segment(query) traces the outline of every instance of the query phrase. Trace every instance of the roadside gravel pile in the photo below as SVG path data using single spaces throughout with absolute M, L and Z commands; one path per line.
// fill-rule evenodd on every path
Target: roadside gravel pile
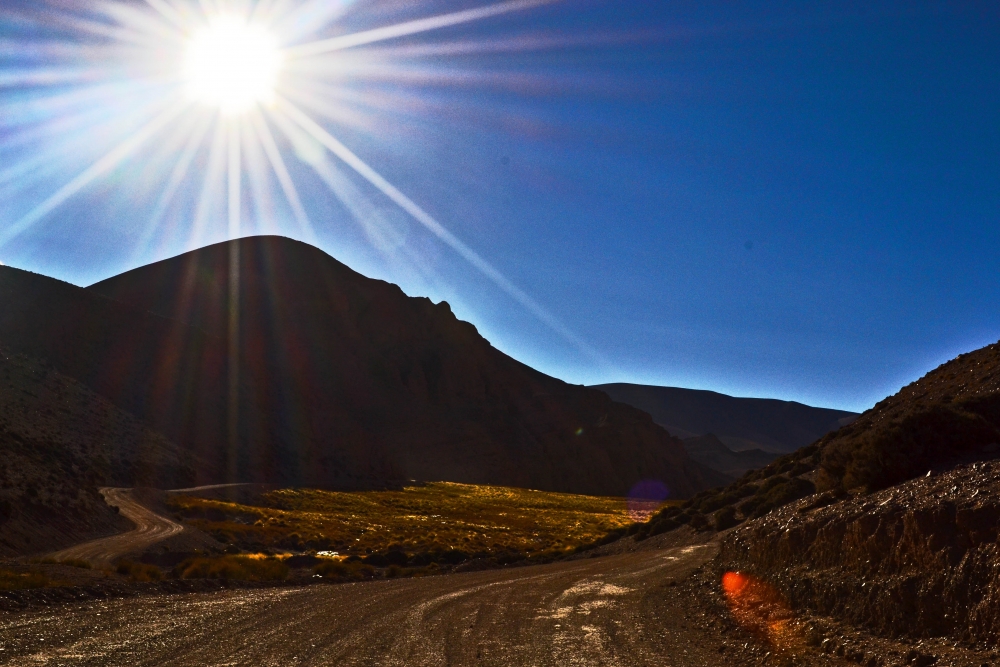
M 795 607 L 864 627 L 881 636 L 918 638 L 945 637 L 967 644 L 995 645 L 1000 633 L 1000 546 L 997 539 L 1000 516 L 1000 461 L 965 464 L 949 471 L 918 478 L 889 489 L 840 501 L 833 493 L 813 495 L 735 529 L 724 541 L 719 558 L 722 567 L 755 575 L 776 586 Z

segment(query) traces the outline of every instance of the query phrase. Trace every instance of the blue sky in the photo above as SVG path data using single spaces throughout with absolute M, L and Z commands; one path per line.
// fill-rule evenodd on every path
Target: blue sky
M 338 103 L 323 126 L 549 314 L 548 325 L 349 168 L 335 167 L 354 204 L 345 205 L 291 143 L 278 140 L 311 222 L 307 235 L 280 196 L 268 211 L 246 189 L 240 233 L 280 233 L 309 240 L 363 274 L 399 283 L 407 293 L 446 300 L 499 348 L 538 369 L 577 384 L 622 381 L 691 387 L 861 411 L 954 355 L 1000 339 L 1000 44 L 1000 12 L 995 3 L 873 2 L 561 2 L 360 48 L 354 56 L 373 63 L 361 77 L 339 77 L 329 90 Z M 4 73 L 70 67 L 74 47 L 96 43 L 66 24 L 74 3 L 52 2 L 48 14 L 17 14 L 17 2 L 0 12 L 0 174 L 41 154 L 54 156 L 22 177 L 0 178 L 0 229 L 11 226 L 138 127 L 148 95 L 126 75 L 101 94 L 87 95 L 90 79 L 40 86 L 3 82 Z M 198 229 L 191 226 L 211 161 L 208 148 L 196 154 L 188 177 L 154 223 L 149 222 L 181 147 L 155 140 L 0 247 L 0 261 L 82 285 L 228 236 L 225 205 L 206 205 Z M 471 2 L 358 2 L 315 35 L 330 36 L 487 4 Z M 64 106 L 45 102 L 77 92 Z

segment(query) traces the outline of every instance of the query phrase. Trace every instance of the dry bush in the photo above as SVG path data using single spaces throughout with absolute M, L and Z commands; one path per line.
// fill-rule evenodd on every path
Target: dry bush
M 153 565 L 132 562 L 127 560 L 118 562 L 116 569 L 117 573 L 128 576 L 132 581 L 143 582 L 160 581 L 163 577 L 163 573 L 159 568 Z
M 335 550 L 343 554 L 371 555 L 379 567 L 461 562 L 471 557 L 501 557 L 517 553 L 520 558 L 562 555 L 630 523 L 624 499 L 535 491 L 502 487 L 448 483 L 434 483 L 391 491 L 337 492 L 306 489 L 272 491 L 261 496 L 251 505 L 184 496 L 170 498 L 171 509 L 189 523 L 223 541 L 239 545 L 246 549 Z
M 360 562 L 347 562 L 335 560 L 329 560 L 319 564 L 313 568 L 313 572 L 323 578 L 338 581 L 364 580 L 374 578 L 376 571 L 374 567 Z
M 0 570 L 0 590 L 17 590 L 47 587 L 51 582 L 47 576 L 41 573 L 33 572 L 20 573 L 4 570 Z
M 289 573 L 289 567 L 278 558 L 260 558 L 244 555 L 228 555 L 216 557 L 196 557 L 185 560 L 175 568 L 174 573 L 181 578 L 190 579 L 204 578 L 240 581 L 284 581 Z

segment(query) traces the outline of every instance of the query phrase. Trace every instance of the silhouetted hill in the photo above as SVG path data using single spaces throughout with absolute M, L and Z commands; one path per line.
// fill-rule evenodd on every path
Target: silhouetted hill
M 700 493 L 681 508 L 666 508 L 637 530 L 640 535 L 656 534 L 690 522 L 699 527 L 727 527 L 748 519 L 759 518 L 773 510 L 817 491 L 826 493 L 828 504 L 843 498 L 884 489 L 926 473 L 929 469 L 944 469 L 957 464 L 995 457 L 1000 453 L 1000 342 L 951 360 L 872 407 L 852 423 L 791 454 L 782 457 L 761 470 L 751 471 L 729 486 Z
M 801 403 L 771 399 L 739 398 L 709 391 L 619 383 L 596 385 L 616 401 L 631 405 L 651 414 L 655 422 L 665 427 L 671 434 L 684 438 L 712 433 L 730 448 L 737 451 L 757 448 L 780 453 L 787 453 L 809 444 L 831 431 L 851 422 L 858 415 L 852 412 L 807 406 Z
M 283 238 L 258 237 L 212 246 L 129 272 L 85 289 L 0 266 L 0 296 L 9 307 L 0 314 L 0 343 L 42 359 L 152 424 L 181 446 L 207 461 L 198 481 L 258 481 L 294 485 L 355 486 L 409 479 L 448 480 L 599 494 L 625 494 L 639 479 L 661 479 L 681 498 L 725 480 L 686 457 L 683 446 L 637 409 L 613 402 L 602 392 L 566 384 L 532 369 L 495 350 L 470 324 L 456 319 L 447 304 L 406 296 L 397 286 L 363 277 L 315 248 Z M 231 311 L 230 288 L 239 298 Z
M 35 360 L 0 349 L 0 555 L 49 551 L 128 528 L 129 524 L 108 508 L 97 492 L 100 487 L 150 482 L 184 486 L 193 480 L 196 464 L 163 436 L 76 381 Z
M 686 451 L 696 461 L 710 468 L 735 478 L 741 476 L 749 470 L 761 468 L 775 460 L 780 455 L 758 449 L 746 450 L 735 452 L 730 449 L 712 433 L 706 435 L 687 438 L 683 440 Z

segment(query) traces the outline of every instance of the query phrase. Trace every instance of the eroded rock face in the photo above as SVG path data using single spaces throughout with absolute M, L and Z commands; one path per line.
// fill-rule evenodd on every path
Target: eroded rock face
M 1000 548 L 997 529 L 1000 522 L 1000 462 L 990 461 L 965 465 L 943 473 L 916 479 L 880 492 L 838 501 L 831 493 L 810 496 L 736 529 L 724 542 L 720 558 L 726 567 L 754 574 L 779 587 L 796 606 L 868 627 L 877 632 L 893 636 L 947 636 L 970 641 L 995 641 L 1000 635 Z

